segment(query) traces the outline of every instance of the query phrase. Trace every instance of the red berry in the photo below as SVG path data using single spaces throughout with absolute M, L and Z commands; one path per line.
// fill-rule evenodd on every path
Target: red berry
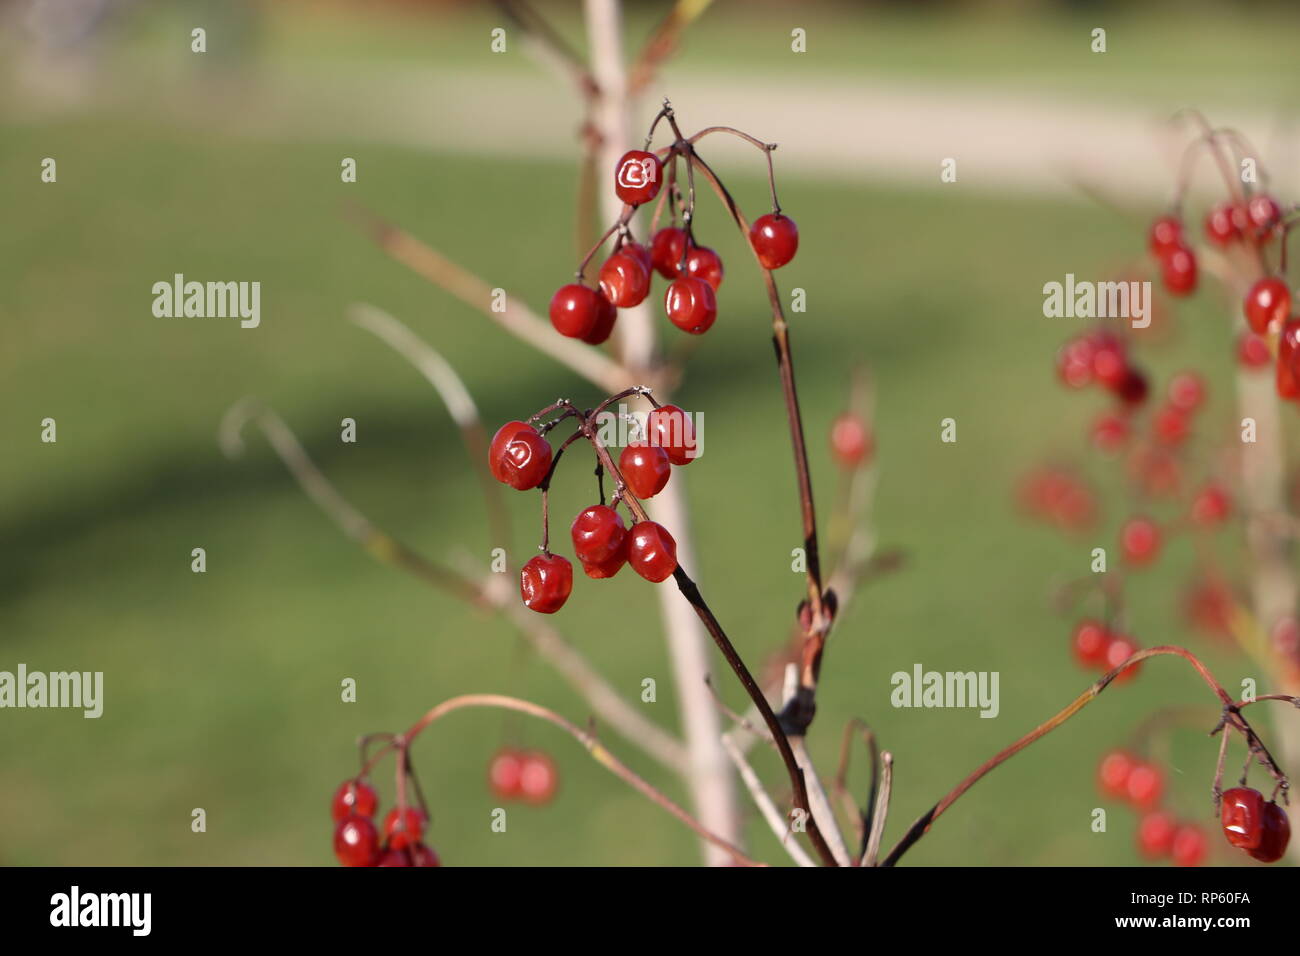
M 760 216 L 751 226 L 749 233 L 750 241 L 761 264 L 766 269 L 771 270 L 779 268 L 789 263 L 795 256 L 798 246 L 798 228 L 793 220 L 777 212 Z
M 525 607 L 540 613 L 551 614 L 563 607 L 571 592 L 573 579 L 571 563 L 564 557 L 547 553 L 533 557 L 522 567 L 520 590 Z
M 1283 322 L 1289 317 L 1291 306 L 1291 292 L 1285 281 L 1272 275 L 1257 280 L 1248 291 L 1244 301 L 1244 313 L 1249 326 L 1256 333 L 1265 334 L 1273 324 Z
M 332 801 L 331 814 L 335 822 L 340 821 L 352 813 L 371 818 L 377 809 L 378 799 L 375 790 L 363 779 L 355 779 L 343 782 L 336 791 Z
M 1181 220 L 1172 216 L 1164 216 L 1156 219 L 1149 230 L 1149 250 L 1158 257 L 1170 249 L 1183 244 L 1183 228 Z
M 1178 824 L 1171 815 L 1162 811 L 1155 811 L 1145 814 L 1140 820 L 1137 833 L 1139 849 L 1148 858 L 1160 858 L 1170 853 Z
M 1104 670 L 1110 671 L 1122 665 L 1125 661 L 1139 650 L 1137 644 L 1131 639 L 1123 635 L 1113 634 L 1105 652 Z M 1115 683 L 1124 683 L 1136 677 L 1140 669 L 1140 663 L 1136 663 L 1127 667 L 1115 677 Z
M 653 153 L 640 150 L 631 150 L 624 154 L 616 163 L 615 176 L 615 190 L 620 199 L 630 205 L 637 206 L 653 200 L 657 195 L 662 184 L 662 164 L 659 158 Z
M 1146 399 L 1149 389 L 1147 379 L 1143 373 L 1135 369 L 1129 369 L 1116 390 L 1118 396 L 1126 405 L 1139 405 Z
M 679 274 L 679 268 L 687 240 L 685 230 L 674 227 L 666 227 L 656 232 L 652 240 L 651 253 L 652 264 L 662 277 L 675 280 Z
M 587 576 L 593 579 L 605 579 L 614 577 L 627 561 L 627 550 L 625 546 L 619 553 L 602 562 L 581 561 L 583 569 Z
M 1098 770 L 1099 786 L 1104 795 L 1120 799 L 1127 799 L 1127 785 L 1129 776 L 1138 763 L 1130 754 L 1121 750 L 1109 752 L 1102 760 Z
M 1206 525 L 1216 524 L 1224 520 L 1228 515 L 1231 509 L 1231 501 L 1227 492 L 1218 485 L 1210 484 L 1203 488 L 1197 495 L 1192 504 L 1190 514 L 1193 521 L 1199 524 Z
M 719 256 L 711 248 L 702 246 L 692 246 L 688 252 L 686 262 L 686 273 L 707 282 L 716 293 L 724 277 L 723 265 Z
M 619 468 L 632 492 L 639 498 L 649 498 L 659 493 L 666 485 L 671 474 L 671 465 L 667 452 L 661 447 L 642 441 L 628 443 L 620 455 Z
M 1257 848 L 1249 851 L 1250 855 L 1257 860 L 1268 863 L 1274 862 L 1282 857 L 1289 843 L 1290 831 L 1289 820 L 1284 810 L 1277 803 L 1271 802 L 1264 806 L 1262 836 Z
M 1276 386 L 1278 394 L 1285 398 L 1300 398 L 1300 320 L 1293 319 L 1286 322 L 1283 326 L 1279 337 L 1276 374 Z
M 384 832 L 390 849 L 401 849 L 418 843 L 422 837 L 427 820 L 426 816 L 422 810 L 416 807 L 408 806 L 403 814 L 399 815 L 398 808 L 394 807 L 386 816 L 384 822 Z
M 1097 621 L 1086 620 L 1079 623 L 1074 630 L 1071 641 L 1072 650 L 1076 659 L 1082 666 L 1090 668 L 1104 668 L 1108 648 L 1112 640 L 1106 628 Z
M 649 271 L 636 256 L 628 252 L 620 251 L 610 256 L 601 267 L 599 277 L 601 292 L 616 308 L 631 308 L 641 303 L 648 294 L 650 286 Z
M 337 823 L 334 834 L 334 851 L 336 856 L 344 866 L 353 867 L 374 866 L 378 860 L 380 850 L 378 835 L 371 818 L 352 813 Z
M 644 268 L 648 277 L 652 275 L 654 267 L 650 250 L 645 246 L 634 241 L 628 240 L 616 251 L 632 255 Z
M 647 415 L 646 430 L 650 442 L 664 450 L 672 464 L 680 466 L 688 464 L 698 457 L 696 437 L 689 415 L 679 407 L 671 404 L 665 404 L 653 410 Z
M 1273 360 L 1267 341 L 1258 335 L 1247 332 L 1241 335 L 1238 341 L 1238 360 L 1243 367 L 1253 369 L 1259 369 L 1267 367 Z
M 1157 439 L 1167 445 L 1179 445 L 1187 438 L 1189 431 L 1189 425 L 1186 412 L 1171 404 L 1162 407 L 1156 411 L 1153 421 L 1153 430 Z
M 422 843 L 418 843 L 400 848 L 388 848 L 384 850 L 377 865 L 381 867 L 437 867 L 441 865 L 435 853 L 426 845 Z
M 1214 207 L 1207 215 L 1205 222 L 1205 231 L 1208 238 L 1218 245 L 1226 245 L 1240 237 L 1235 215 L 1235 209 L 1232 203 L 1224 202 Z
M 1266 240 L 1271 238 L 1274 229 L 1281 219 L 1282 212 L 1277 202 L 1271 197 L 1265 194 L 1256 194 L 1250 198 L 1247 204 L 1246 211 L 1251 228 L 1251 233 L 1257 240 Z
M 843 412 L 833 421 L 830 438 L 832 453 L 837 463 L 844 469 L 854 469 L 869 460 L 874 450 L 874 442 L 872 434 L 860 417 L 851 412 Z
M 429 847 L 423 843 L 417 843 L 414 847 L 408 848 L 407 852 L 410 853 L 412 860 L 412 865 L 416 867 L 441 867 L 440 860 L 435 852 Z
M 500 481 L 518 490 L 527 490 L 537 486 L 545 479 L 550 470 L 552 459 L 551 445 L 535 429 L 523 422 L 514 421 L 504 424 L 493 437 L 489 451 L 489 463 L 492 474 Z
M 1176 296 L 1187 295 L 1194 291 L 1197 283 L 1197 262 L 1191 249 L 1185 246 L 1177 246 L 1166 252 L 1161 258 L 1162 280 L 1168 292 Z
M 1171 378 L 1168 388 L 1169 403 L 1174 407 L 1186 412 L 1192 412 L 1200 406 L 1204 399 L 1206 390 L 1204 382 L 1200 375 L 1191 371 L 1184 371 L 1176 374 Z
M 1197 867 L 1204 861 L 1208 851 L 1208 839 L 1201 828 L 1191 824 L 1182 824 L 1175 832 L 1170 850 L 1174 865 L 1181 867 Z
M 563 286 L 555 292 L 549 306 L 549 316 L 554 329 L 564 336 L 579 339 L 591 333 L 597 322 L 600 315 L 601 308 L 597 291 L 578 283 L 571 283 Z
M 1134 564 L 1148 564 L 1158 555 L 1161 544 L 1161 536 L 1158 526 L 1148 518 L 1136 517 L 1128 520 L 1121 529 L 1121 548 L 1125 559 Z
M 604 505 L 592 505 L 580 512 L 571 525 L 571 536 L 575 555 L 584 563 L 602 563 L 621 556 L 625 559 L 627 544 L 627 532 L 621 517 L 614 509 Z
M 1067 342 L 1060 350 L 1057 357 L 1057 366 L 1058 376 L 1065 385 L 1074 388 L 1080 388 L 1091 384 L 1094 378 L 1093 359 L 1098 344 L 1091 336 L 1080 336 Z
M 635 571 L 644 578 L 653 582 L 661 582 L 670 577 L 677 568 L 676 547 L 675 541 L 665 528 L 652 521 L 644 521 L 634 524 L 630 531 L 628 553 L 628 560 Z
M 717 307 L 713 287 L 703 279 L 688 276 L 674 280 L 667 290 L 665 300 L 666 311 L 671 322 L 679 328 L 691 334 L 703 334 L 712 326 L 717 316 Z
M 1163 775 L 1156 766 L 1138 761 L 1131 770 L 1125 784 L 1126 796 L 1133 805 L 1140 809 L 1149 809 L 1158 803 L 1163 793 L 1164 784 Z
M 1225 839 L 1234 847 L 1249 850 L 1259 848 L 1264 832 L 1265 803 L 1262 794 L 1253 788 L 1237 787 L 1225 791 L 1221 797 L 1220 820 Z
M 1097 419 L 1093 425 L 1091 435 L 1093 443 L 1102 453 L 1111 454 L 1117 453 L 1128 439 L 1130 432 L 1128 421 L 1124 416 L 1112 413 L 1106 413 Z
M 408 850 L 404 849 L 394 849 L 390 848 L 384 850 L 376 865 L 379 867 L 409 867 L 413 865 Z
M 603 293 L 599 293 L 597 297 L 598 301 L 598 312 L 596 321 L 589 332 L 581 338 L 584 343 L 592 345 L 599 345 L 607 341 L 613 330 L 617 319 L 617 308 L 607 299 Z
M 488 775 L 490 789 L 496 797 L 506 800 L 513 799 L 519 796 L 520 780 L 523 764 L 523 755 L 518 751 L 511 748 L 502 748 L 490 761 Z
M 525 802 L 536 805 L 541 805 L 550 802 L 558 786 L 558 776 L 555 764 L 549 756 L 539 751 L 530 751 L 523 755 L 519 781 L 519 795 Z
M 1091 369 L 1093 378 L 1108 389 L 1117 390 L 1122 386 L 1129 372 L 1128 362 L 1122 344 L 1114 337 L 1104 333 L 1091 338 Z

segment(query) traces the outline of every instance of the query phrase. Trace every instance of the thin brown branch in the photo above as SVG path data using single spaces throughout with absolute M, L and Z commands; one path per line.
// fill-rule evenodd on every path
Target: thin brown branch
M 457 710 L 474 707 L 500 708 L 521 713 L 547 721 L 569 734 L 583 746 L 596 761 L 688 827 L 700 837 L 726 852 L 739 864 L 749 866 L 763 865 L 746 856 L 740 849 L 710 831 L 669 798 L 641 777 L 603 746 L 591 732 L 583 729 L 551 710 L 530 702 L 502 695 L 486 694 L 470 694 L 449 699 L 431 709 L 400 738 L 400 746 L 408 747 L 423 730 L 442 717 Z

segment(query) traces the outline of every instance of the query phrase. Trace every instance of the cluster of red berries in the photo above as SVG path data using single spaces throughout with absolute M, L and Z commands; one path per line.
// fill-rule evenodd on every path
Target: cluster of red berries
M 1093 526 L 1096 520 L 1098 507 L 1095 495 L 1082 479 L 1066 468 L 1054 466 L 1043 466 L 1031 471 L 1020 484 L 1018 496 L 1021 507 L 1032 516 L 1068 531 L 1084 530 Z
M 554 328 L 563 335 L 596 345 L 606 342 L 614 329 L 618 309 L 639 306 L 649 294 L 654 271 L 669 281 L 664 300 L 665 313 L 675 326 L 691 334 L 704 334 L 718 317 L 716 295 L 725 274 L 722 260 L 713 249 L 695 243 L 692 230 L 670 226 L 655 232 L 649 248 L 631 239 L 625 228 L 621 228 L 615 249 L 600 267 L 598 288 L 591 288 L 580 281 L 562 286 L 552 297 L 548 312 Z M 634 149 L 622 155 L 615 167 L 615 192 L 630 208 L 642 205 L 656 198 L 662 183 L 663 164 L 655 153 Z M 773 270 L 791 262 L 798 248 L 798 231 L 795 222 L 778 211 L 759 217 L 749 230 L 749 240 L 763 268 Z
M 1245 851 L 1254 859 L 1267 863 L 1275 862 L 1283 856 L 1289 843 L 1290 827 L 1287 813 L 1274 801 L 1265 802 L 1261 793 L 1251 788 L 1237 787 L 1222 793 L 1220 805 L 1220 819 L 1224 835 L 1229 844 Z
M 1140 649 L 1135 640 L 1129 636 L 1114 630 L 1095 620 L 1087 619 L 1076 625 L 1071 638 L 1071 648 L 1076 661 L 1083 667 L 1105 673 L 1119 666 Z M 1116 676 L 1115 683 L 1125 682 L 1136 677 L 1141 665 L 1136 662 Z
M 670 533 L 655 521 L 636 521 L 629 530 L 615 508 L 601 503 L 584 508 L 575 518 L 570 528 L 574 551 L 588 577 L 596 579 L 611 578 L 627 563 L 643 578 L 656 583 L 666 580 L 677 569 L 676 544 Z M 664 404 L 653 409 L 646 418 L 646 439 L 630 442 L 620 453 L 619 469 L 628 488 L 638 498 L 650 498 L 662 491 L 670 478 L 672 465 L 688 465 L 697 454 L 697 444 L 688 414 L 676 405 Z M 547 479 L 554 459 L 550 444 L 532 425 L 516 420 L 500 427 L 489 446 L 489 467 L 495 478 L 519 490 L 535 489 Z M 573 586 L 573 568 L 568 559 L 547 550 L 527 561 L 521 572 L 521 595 L 526 606 L 541 613 L 555 613 L 566 603 Z
M 1125 407 L 1141 405 L 1148 395 L 1147 377 L 1131 362 L 1124 343 L 1119 337 L 1104 329 L 1093 329 L 1067 342 L 1058 355 L 1057 364 L 1058 375 L 1063 383 L 1072 388 L 1082 388 L 1095 383 L 1105 388 L 1117 397 Z
M 373 818 L 378 808 L 378 797 L 373 788 L 362 778 L 344 781 L 334 794 L 331 811 L 334 822 L 334 854 L 345 867 L 381 866 L 388 867 L 432 867 L 441 865 L 437 855 L 422 841 L 428 820 L 423 810 L 408 806 L 402 814 L 395 806 L 384 818 L 382 842 Z
M 523 750 L 506 747 L 496 753 L 489 764 L 488 779 L 490 789 L 494 795 L 503 800 L 519 800 L 532 805 L 544 805 L 552 799 L 558 787 L 558 772 L 553 760 L 544 752 L 533 750 Z
M 1195 824 L 1179 822 L 1170 812 L 1158 808 L 1164 792 L 1164 774 L 1157 765 L 1140 760 L 1122 749 L 1107 753 L 1099 766 L 1098 786 L 1104 796 L 1124 801 L 1140 814 L 1137 838 L 1139 850 L 1146 856 L 1153 859 L 1168 857 L 1178 866 L 1190 867 L 1200 865 L 1208 852 L 1208 841 L 1203 830 Z

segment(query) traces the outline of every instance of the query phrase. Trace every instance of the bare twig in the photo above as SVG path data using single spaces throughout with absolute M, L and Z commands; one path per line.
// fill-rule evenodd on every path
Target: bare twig
M 893 758 L 891 753 L 887 751 L 881 755 L 882 766 L 881 783 L 872 811 L 872 822 L 866 846 L 861 861 L 861 866 L 872 867 L 877 866 L 877 859 L 883 833 L 887 818 L 892 789 L 892 768 Z
M 790 827 L 777 808 L 742 751 L 729 734 L 723 734 L 722 743 L 756 805 L 773 833 L 795 862 L 802 867 L 815 867 L 816 863 L 810 858 L 799 843 L 793 839 Z

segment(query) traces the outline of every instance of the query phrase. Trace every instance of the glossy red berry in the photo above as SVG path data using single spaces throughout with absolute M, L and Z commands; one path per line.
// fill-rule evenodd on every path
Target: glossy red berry
M 333 820 L 337 823 L 352 813 L 372 818 L 378 806 L 377 793 L 364 779 L 356 779 L 343 782 L 335 792 L 332 802 L 331 812 Z
M 1261 793 L 1253 788 L 1239 787 L 1227 790 L 1222 794 L 1220 808 L 1220 820 L 1225 839 L 1234 847 L 1249 850 L 1259 848 L 1264 832 L 1265 802 Z
M 561 609 L 571 593 L 573 579 L 571 563 L 562 556 L 551 554 L 540 554 L 531 559 L 522 567 L 520 590 L 525 607 L 540 613 L 551 614 Z
M 549 306 L 549 317 L 554 328 L 561 334 L 568 337 L 581 339 L 591 333 L 600 316 L 601 308 L 597 291 L 578 283 L 571 283 L 563 286 L 555 292 Z
M 1278 804 L 1271 802 L 1264 806 L 1262 834 L 1258 847 L 1248 852 L 1256 860 L 1267 863 L 1275 862 L 1283 856 L 1289 843 L 1290 829 L 1288 816 Z
M 661 447 L 642 441 L 628 443 L 620 455 L 619 468 L 632 492 L 639 498 L 649 498 L 659 493 L 666 485 L 671 474 L 671 464 L 667 452 Z
M 686 264 L 686 273 L 707 282 L 715 292 L 719 289 L 724 276 L 724 271 L 722 261 L 715 251 L 708 247 L 700 246 L 692 246 L 687 253 Z
M 1245 368 L 1252 369 L 1262 369 L 1267 367 L 1272 363 L 1273 358 L 1266 340 L 1260 336 L 1246 331 L 1239 337 L 1237 353 L 1239 363 Z
M 1057 371 L 1059 379 L 1067 386 L 1073 388 L 1081 388 L 1091 384 L 1094 379 L 1093 360 L 1097 345 L 1096 341 L 1089 336 L 1079 336 L 1067 342 L 1060 350 L 1057 357 Z
M 523 756 L 519 780 L 519 795 L 525 802 L 536 805 L 546 804 L 554 797 L 558 784 L 558 773 L 553 761 L 547 754 L 537 751 L 530 751 Z
M 654 200 L 662 184 L 662 164 L 659 158 L 653 153 L 640 150 L 631 150 L 624 154 L 616 163 L 615 174 L 615 192 L 625 203 L 635 206 Z
M 352 814 L 345 817 L 337 823 L 334 834 L 334 852 L 341 864 L 350 867 L 361 867 L 374 866 L 378 860 L 380 851 L 378 835 L 374 824 L 369 817 Z
M 759 217 L 751 226 L 749 233 L 750 241 L 761 264 L 766 269 L 771 270 L 779 268 L 789 263 L 795 256 L 798 246 L 798 229 L 793 219 L 778 213 L 771 213 Z
M 1104 667 L 1107 651 L 1111 641 L 1108 630 L 1100 623 L 1093 620 L 1084 620 L 1077 625 L 1072 635 L 1071 648 L 1076 660 L 1083 666 L 1089 668 L 1099 668 Z
M 1144 517 L 1135 517 L 1128 520 L 1121 529 L 1120 541 L 1122 554 L 1127 561 L 1133 564 L 1147 564 L 1154 560 L 1159 552 L 1161 544 L 1161 534 L 1159 528 L 1151 519 Z
M 1231 510 L 1231 500 L 1226 490 L 1214 483 L 1204 487 L 1194 499 L 1190 511 L 1190 516 L 1193 522 L 1203 525 L 1217 524 L 1226 519 Z
M 1098 383 L 1111 390 L 1118 390 L 1123 384 L 1129 372 L 1128 361 L 1121 342 L 1110 334 L 1101 333 L 1089 337 L 1090 350 L 1089 354 L 1092 376 Z
M 1293 319 L 1284 323 L 1279 337 L 1276 373 L 1276 386 L 1278 394 L 1285 398 L 1300 398 L 1300 320 Z
M 523 422 L 515 421 L 504 424 L 493 437 L 489 450 L 489 465 L 494 478 L 518 490 L 527 490 L 537 486 L 544 480 L 549 472 L 552 460 L 552 450 L 550 445 L 535 429 Z
M 1185 246 L 1176 246 L 1165 253 L 1161 258 L 1162 280 L 1166 289 L 1171 295 L 1180 296 L 1188 295 L 1195 290 L 1197 282 L 1197 262 L 1191 249 Z
M 1291 308 L 1291 292 L 1285 281 L 1275 276 L 1267 276 L 1256 281 L 1245 296 L 1243 308 L 1247 323 L 1254 332 L 1261 334 L 1266 333 L 1272 325 L 1283 322 L 1289 317 Z
M 424 843 L 417 843 L 414 847 L 408 848 L 407 852 L 410 854 L 413 867 L 441 867 L 441 862 L 435 851 Z
M 650 288 L 650 274 L 639 258 L 629 252 L 619 251 L 610 256 L 601 267 L 599 277 L 601 292 L 616 308 L 631 308 L 641 303 L 646 297 Z
M 494 755 L 489 764 L 488 773 L 489 788 L 496 797 L 505 800 L 515 799 L 519 796 L 520 782 L 525 756 L 519 751 L 512 748 L 503 748 Z
M 1171 815 L 1163 811 L 1154 811 L 1143 815 L 1139 823 L 1137 834 L 1139 848 L 1143 855 L 1149 858 L 1159 858 L 1170 854 L 1177 829 L 1177 823 Z
M 644 578 L 653 582 L 661 582 L 670 577 L 677 568 L 676 543 L 666 529 L 651 520 L 634 524 L 629 533 L 628 559 L 633 569 Z
M 1240 237 L 1234 205 L 1228 201 L 1213 207 L 1207 215 L 1205 222 L 1205 231 L 1208 238 L 1219 246 L 1227 245 Z
M 1183 226 L 1181 220 L 1172 216 L 1161 216 L 1154 221 L 1149 231 L 1149 250 L 1158 257 L 1172 248 L 1183 244 Z
M 575 517 L 570 529 L 575 555 L 584 563 L 602 564 L 616 558 L 625 560 L 627 545 L 627 532 L 622 518 L 614 509 L 604 505 L 594 505 L 586 508 Z
M 628 239 L 617 251 L 630 255 L 638 261 L 644 268 L 648 277 L 652 275 L 654 268 L 650 249 L 646 246 Z
M 605 296 L 603 292 L 597 294 L 598 304 L 598 310 L 596 322 L 588 333 L 581 338 L 584 343 L 592 345 L 599 345 L 608 340 L 615 326 L 617 317 L 617 308 Z
M 865 422 L 853 412 L 844 412 L 837 416 L 832 425 L 830 439 L 833 456 L 837 464 L 844 469 L 853 469 L 867 462 L 871 457 L 874 450 L 874 439 Z
M 1105 755 L 1099 766 L 1098 775 L 1099 787 L 1104 795 L 1119 799 L 1128 799 L 1127 785 L 1129 776 L 1138 763 L 1129 753 L 1117 749 Z
M 614 577 L 627 561 L 628 557 L 625 538 L 625 545 L 623 549 L 613 556 L 603 561 L 581 561 L 584 572 L 587 576 L 593 579 L 605 579 Z
M 382 851 L 378 861 L 376 865 L 381 868 L 396 867 L 411 867 L 413 863 L 408 849 L 394 849 L 390 848 Z
M 1109 671 L 1121 666 L 1125 661 L 1139 650 L 1138 645 L 1130 638 L 1121 634 L 1112 634 L 1106 649 L 1103 669 Z M 1115 677 L 1115 683 L 1124 683 L 1136 677 L 1140 669 L 1140 662 L 1128 666 Z
M 686 231 L 675 227 L 666 227 L 656 232 L 652 240 L 650 253 L 653 266 L 665 279 L 676 279 L 679 274 L 679 269 L 687 241 Z
M 1208 840 L 1205 833 L 1200 827 L 1190 824 L 1182 824 L 1175 832 L 1170 851 L 1174 865 L 1181 867 L 1195 867 L 1201 865 L 1208 852 Z
M 402 849 L 420 842 L 428 819 L 423 811 L 417 807 L 407 806 L 403 815 L 399 813 L 396 807 L 389 811 L 384 820 L 384 832 L 389 849 Z
M 665 404 L 648 413 L 646 423 L 646 431 L 650 442 L 665 450 L 672 464 L 682 466 L 694 461 L 699 454 L 695 432 L 689 415 L 679 407 L 671 404 Z
M 390 847 L 384 850 L 377 865 L 381 867 L 437 867 L 441 864 L 435 852 L 422 842 L 400 848 Z
M 1114 454 L 1120 450 L 1127 441 L 1130 435 L 1130 428 L 1127 417 L 1112 413 L 1105 413 L 1094 422 L 1091 432 L 1092 441 L 1095 447 L 1105 454 Z
M 713 288 L 705 280 L 691 276 L 686 276 L 673 281 L 666 291 L 665 306 L 668 317 L 675 326 L 691 334 L 704 334 L 714 323 L 717 316 L 717 306 Z
M 1136 762 L 1129 774 L 1125 784 L 1126 798 L 1138 809 L 1149 809 L 1158 803 L 1163 794 L 1164 786 L 1163 774 L 1156 766 L 1142 762 Z
M 1168 388 L 1168 399 L 1171 406 L 1185 412 L 1195 411 L 1204 401 L 1206 390 L 1204 381 L 1200 375 L 1191 371 L 1183 371 L 1176 374 L 1171 378 Z
M 1281 208 L 1273 198 L 1266 194 L 1256 194 L 1250 198 L 1247 204 L 1246 211 L 1250 224 L 1252 236 L 1258 240 L 1265 240 L 1270 239 L 1275 228 L 1281 220 L 1282 214 Z

